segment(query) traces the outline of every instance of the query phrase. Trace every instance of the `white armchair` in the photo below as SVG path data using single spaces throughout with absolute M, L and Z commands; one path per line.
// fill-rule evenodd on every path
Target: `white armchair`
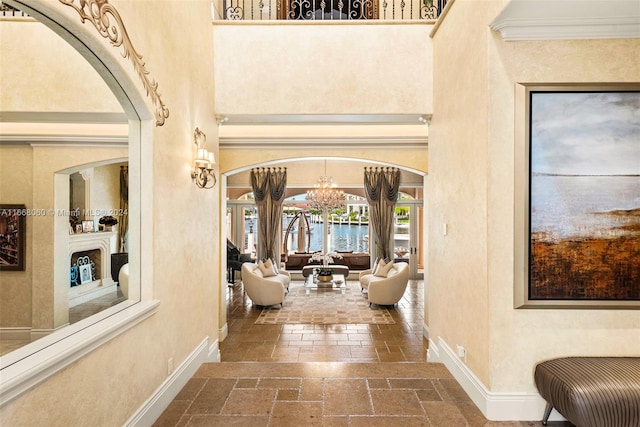
M 370 304 L 387 305 L 394 305 L 399 302 L 404 294 L 409 278 L 409 265 L 404 262 L 395 263 L 385 277 L 375 276 L 370 269 L 360 272 L 359 276 L 359 280 L 362 290 L 367 290 L 368 300 Z
M 118 282 L 121 291 L 126 299 L 129 295 L 128 288 L 129 290 L 129 266 L 126 262 L 120 269 L 118 276 Z
M 242 277 L 242 281 L 245 291 L 254 304 L 261 306 L 268 306 L 278 304 L 283 305 L 285 295 L 290 282 L 290 272 L 283 271 L 273 276 L 265 277 L 257 264 L 247 262 L 243 263 L 241 271 Z

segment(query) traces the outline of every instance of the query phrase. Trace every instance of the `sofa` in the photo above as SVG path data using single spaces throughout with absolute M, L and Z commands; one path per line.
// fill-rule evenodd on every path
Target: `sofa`
M 370 255 L 367 253 L 355 253 L 351 251 L 343 252 L 337 251 L 343 258 L 341 259 L 337 258 L 333 260 L 335 264 L 346 266 L 349 270 L 354 270 L 358 271 L 370 268 Z M 308 265 L 320 265 L 320 262 L 308 263 L 313 253 L 305 252 L 298 252 L 286 255 L 284 258 L 286 269 L 290 271 L 297 271 Z
M 278 304 L 283 305 L 284 299 L 290 283 L 290 274 L 286 271 L 281 271 L 269 277 L 265 277 L 259 265 L 255 263 L 247 262 L 242 264 L 241 272 L 244 289 L 247 294 L 254 304 L 261 306 L 268 306 Z
M 386 274 L 379 273 L 375 274 L 371 269 L 365 270 L 359 273 L 359 280 L 362 291 L 366 291 L 369 304 L 386 305 L 394 305 L 400 301 L 406 289 L 409 278 L 409 264 L 402 262 L 397 263 L 391 263 L 391 266 Z

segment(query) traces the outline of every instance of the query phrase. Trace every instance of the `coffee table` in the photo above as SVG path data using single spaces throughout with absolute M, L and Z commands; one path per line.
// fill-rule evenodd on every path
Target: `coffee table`
M 313 275 L 309 275 L 306 279 L 305 284 L 305 294 L 309 294 L 311 290 L 322 291 L 340 291 L 344 294 L 346 290 L 346 280 L 344 275 L 338 274 L 333 274 L 333 280 L 330 282 L 320 282 L 316 280 Z
M 334 273 L 344 275 L 345 279 L 349 274 L 349 268 L 344 265 L 331 264 L 323 268 L 330 270 Z M 306 278 L 311 275 L 313 275 L 313 270 L 322 267 L 319 265 L 312 264 L 310 265 L 306 265 L 302 267 L 302 275 Z

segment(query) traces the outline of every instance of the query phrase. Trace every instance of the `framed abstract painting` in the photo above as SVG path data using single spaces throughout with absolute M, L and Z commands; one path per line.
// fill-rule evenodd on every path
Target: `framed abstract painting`
M 593 86 L 550 86 L 527 86 L 524 91 L 525 116 L 523 162 L 524 170 L 524 221 L 522 229 L 525 233 L 522 266 L 524 270 L 523 288 L 515 290 L 516 307 L 541 308 L 640 308 L 640 87 L 631 85 Z

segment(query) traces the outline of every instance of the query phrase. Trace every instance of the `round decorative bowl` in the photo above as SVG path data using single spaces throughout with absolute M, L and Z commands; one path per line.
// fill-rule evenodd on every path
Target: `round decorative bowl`
M 327 276 L 318 275 L 317 278 L 318 281 L 321 282 L 331 282 L 333 277 L 331 276 L 333 275 L 325 275 Z

